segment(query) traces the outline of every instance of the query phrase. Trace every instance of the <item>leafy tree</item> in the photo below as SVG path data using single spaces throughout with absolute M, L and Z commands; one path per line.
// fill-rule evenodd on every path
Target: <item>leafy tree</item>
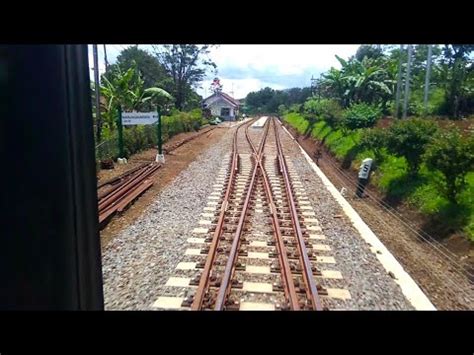
M 339 124 L 342 118 L 342 108 L 336 100 L 332 99 L 319 99 L 311 98 L 306 101 L 304 105 L 304 109 L 306 117 L 310 120 L 309 131 L 311 131 L 315 124 L 317 120 L 323 120 L 330 126 L 334 128 Z
M 144 88 L 144 81 L 139 77 L 137 67 L 133 66 L 123 73 L 119 66 L 111 75 L 109 80 L 105 75 L 103 78 L 103 84 L 101 87 L 101 95 L 105 98 L 105 102 L 102 108 L 104 121 L 109 134 L 114 130 L 117 114 L 116 110 L 119 105 L 125 110 L 140 110 L 148 103 L 160 104 L 172 99 L 172 96 L 164 90 L 158 87 Z
M 474 73 L 474 69 L 469 55 L 474 49 L 474 45 L 445 45 L 443 52 L 444 57 L 443 64 L 447 65 L 449 69 L 445 78 L 448 83 L 445 87 L 446 88 L 447 106 L 447 112 L 457 119 L 460 113 L 464 108 L 460 105 L 468 94 L 472 94 L 472 87 L 465 84 L 467 83 Z
M 111 65 L 107 74 L 104 75 L 110 80 L 110 78 L 116 70 L 117 66 L 121 71 L 125 71 L 134 66 L 138 69 L 145 88 L 159 86 L 168 89 L 171 78 L 156 57 L 144 50 L 138 48 L 138 46 L 131 46 L 121 51 L 117 59 L 116 63 Z M 110 73 L 110 75 L 106 75 Z
M 180 45 L 166 45 L 154 47 L 156 56 L 158 60 L 165 69 L 167 73 L 171 76 L 173 83 L 173 87 L 171 92 L 176 99 L 176 107 L 180 110 L 184 108 L 191 93 L 192 89 L 196 87 L 205 77 L 207 70 L 210 69 L 215 73 L 216 65 L 213 61 L 209 59 L 210 46 L 206 45 L 202 46 L 194 45 L 178 44 Z
M 474 136 L 464 138 L 456 127 L 449 130 L 439 133 L 433 141 L 428 147 L 424 157 L 427 166 L 430 170 L 439 170 L 444 177 L 445 185 L 442 190 L 450 202 L 457 203 L 458 194 L 467 186 L 465 179 L 467 173 L 474 170 Z
M 408 172 L 410 176 L 416 175 L 418 171 L 427 146 L 430 142 L 433 136 L 437 131 L 437 127 L 433 122 L 421 119 L 409 119 L 397 121 L 389 128 L 387 138 L 387 148 L 389 152 L 397 156 L 405 158 L 408 166 Z
M 358 49 L 355 55 L 355 59 L 359 61 L 361 61 L 366 57 L 370 59 L 375 59 L 379 58 L 384 55 L 383 54 L 383 50 L 381 45 L 361 45 Z

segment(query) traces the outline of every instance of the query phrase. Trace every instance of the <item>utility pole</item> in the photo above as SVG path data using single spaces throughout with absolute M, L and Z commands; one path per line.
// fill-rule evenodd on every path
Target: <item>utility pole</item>
M 107 45 L 103 44 L 104 53 L 105 69 L 106 73 L 108 70 L 108 64 L 107 55 L 106 46 Z
M 425 81 L 424 100 L 424 106 L 425 114 L 427 111 L 428 102 L 428 98 L 430 79 L 431 64 L 432 54 L 432 45 L 428 45 L 428 50 L 427 65 Z
M 312 75 L 311 80 L 311 93 L 314 97 L 315 92 L 316 84 L 315 84 L 317 79 L 314 78 L 314 75 Z
M 402 68 L 403 60 L 402 62 L 403 52 L 403 45 L 400 45 L 400 55 L 398 69 L 397 85 L 396 92 L 396 102 L 395 113 L 395 117 L 398 118 L 400 104 L 401 84 L 402 72 Z
M 96 135 L 97 143 L 101 143 L 101 126 L 102 124 L 100 114 L 100 95 L 99 74 L 98 53 L 97 46 L 95 43 L 93 46 L 94 75 L 95 86 L 96 106 Z
M 407 114 L 407 109 L 409 96 L 410 78 L 410 67 L 411 63 L 412 47 L 411 45 L 408 45 L 408 53 L 407 66 L 405 82 L 404 104 L 403 109 L 403 118 L 406 118 Z

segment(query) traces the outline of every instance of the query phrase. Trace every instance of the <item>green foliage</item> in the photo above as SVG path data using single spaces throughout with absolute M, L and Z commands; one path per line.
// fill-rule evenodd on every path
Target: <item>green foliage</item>
M 323 120 L 332 127 L 337 127 L 340 122 L 342 118 L 342 108 L 336 100 L 332 99 L 319 99 L 311 98 L 306 101 L 304 105 L 304 111 L 306 115 L 310 120 L 310 121 L 316 118 L 316 120 Z
M 174 109 L 169 115 L 162 115 L 162 130 L 163 140 L 166 141 L 175 135 L 184 132 L 195 131 L 208 122 L 204 118 L 200 109 L 195 109 L 189 112 L 182 112 Z M 156 125 L 140 125 L 138 126 L 124 127 L 124 147 L 126 157 L 146 149 L 156 146 L 157 142 L 157 129 Z
M 428 167 L 433 170 L 439 170 L 444 177 L 444 183 L 441 190 L 452 203 L 458 203 L 457 198 L 460 192 L 466 188 L 466 177 L 467 173 L 474 170 L 474 137 L 465 138 L 460 133 L 458 129 L 452 128 L 438 134 L 431 144 L 429 145 L 425 154 L 425 160 Z
M 278 106 L 278 114 L 281 116 L 287 113 L 288 109 L 287 108 L 284 104 L 282 104 Z
M 344 117 L 343 124 L 347 129 L 353 130 L 361 128 L 365 128 L 374 126 L 376 122 L 382 115 L 381 109 L 377 106 L 364 103 L 359 103 L 351 105 L 344 113 Z
M 126 71 L 135 66 L 140 74 L 140 76 L 144 83 L 144 87 L 147 88 L 157 86 L 163 87 L 167 91 L 171 89 L 167 84 L 170 77 L 168 75 L 164 67 L 159 62 L 156 57 L 144 50 L 138 48 L 138 46 L 131 46 L 121 51 L 117 58 L 116 64 L 110 65 L 107 74 L 103 75 L 110 80 L 117 67 L 122 71 Z
M 311 88 L 294 88 L 283 90 L 274 90 L 268 87 L 267 87 L 256 92 L 250 92 L 245 99 L 246 107 L 247 112 L 251 114 L 262 113 L 280 113 L 279 108 L 283 105 L 287 107 L 297 104 L 303 104 L 307 98 L 311 96 Z
M 105 102 L 102 103 L 101 114 L 103 122 L 102 131 L 104 138 L 112 136 L 115 130 L 118 113 L 117 109 L 120 105 L 124 111 L 143 110 L 155 110 L 157 105 L 162 106 L 167 102 L 171 101 L 172 97 L 169 93 L 162 89 L 157 87 L 153 87 L 145 89 L 144 82 L 141 78 L 135 65 L 123 72 L 119 66 L 114 72 L 103 78 L 103 84 L 100 89 Z
M 417 174 L 421 163 L 422 157 L 425 152 L 426 146 L 431 140 L 433 136 L 437 131 L 437 127 L 433 122 L 421 119 L 410 119 L 397 121 L 389 128 L 388 133 L 387 148 L 389 152 L 397 156 L 405 158 L 408 166 L 408 172 L 411 177 Z
M 376 161 L 378 164 L 382 163 L 384 159 L 384 155 L 383 153 L 387 143 L 387 134 L 386 130 L 378 128 L 366 129 L 363 133 L 362 132 L 360 143 L 359 143 L 361 147 L 367 150 L 371 150 L 374 152 Z
M 342 132 L 341 128 L 332 128 L 321 120 L 316 123 L 311 133 L 313 137 L 324 141 L 326 147 L 339 159 L 343 162 L 347 161 L 352 162 L 352 168 L 357 169 L 363 158 L 372 157 L 377 161 L 375 175 L 372 182 L 390 197 L 403 201 L 417 208 L 423 213 L 438 219 L 445 226 L 456 229 L 463 229 L 469 238 L 474 242 L 474 171 L 467 173 L 465 180 L 468 186 L 458 194 L 459 206 L 454 205 L 440 193 L 438 181 L 442 176 L 441 172 L 429 170 L 423 163 L 420 167 L 419 174 L 413 177 L 407 174 L 408 167 L 406 159 L 402 156 L 397 156 L 390 153 L 383 145 L 389 145 L 388 140 L 383 140 L 384 130 L 372 129 L 370 134 L 365 130 L 350 131 L 347 135 Z M 303 115 L 295 112 L 290 112 L 284 116 L 284 120 L 301 133 L 307 130 L 309 122 Z M 377 160 L 376 154 L 373 147 L 382 147 L 380 150 L 381 160 Z M 363 138 L 367 134 L 373 135 L 369 138 Z M 387 129 L 384 134 L 389 134 Z

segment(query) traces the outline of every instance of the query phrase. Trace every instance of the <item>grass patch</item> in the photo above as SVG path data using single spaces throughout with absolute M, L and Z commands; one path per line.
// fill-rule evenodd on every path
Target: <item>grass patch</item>
M 404 158 L 400 158 L 383 151 L 382 155 L 383 161 L 377 165 L 377 161 L 374 165 L 375 173 L 372 182 L 393 202 L 406 202 L 416 208 L 421 212 L 452 231 L 462 229 L 470 240 L 474 243 L 474 172 L 468 174 L 466 179 L 468 186 L 460 196 L 460 201 L 458 205 L 451 204 L 440 192 L 442 180 L 440 174 L 431 172 L 422 164 L 418 175 L 411 179 L 407 174 L 407 164 Z M 352 166 L 357 169 L 363 159 L 368 157 L 375 158 L 374 151 L 361 149 L 359 143 L 363 129 L 348 132 L 330 127 L 325 121 L 318 121 L 314 126 L 311 133 L 312 137 L 324 141 L 325 146 L 342 162 L 344 167 Z M 285 120 L 302 135 L 308 129 L 309 123 L 301 114 L 293 112 L 283 116 Z

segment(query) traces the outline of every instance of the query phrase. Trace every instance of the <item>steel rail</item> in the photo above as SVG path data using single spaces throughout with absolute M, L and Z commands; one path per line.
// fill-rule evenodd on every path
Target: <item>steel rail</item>
M 279 162 L 280 170 L 284 179 L 287 198 L 289 202 L 290 212 L 294 231 L 296 236 L 299 253 L 300 261 L 303 267 L 303 276 L 306 286 L 306 292 L 308 297 L 311 301 L 312 307 L 315 310 L 322 310 L 321 302 L 318 293 L 306 247 L 298 217 L 295 203 L 288 173 L 286 161 L 281 144 L 276 123 L 273 124 L 274 128 Z
M 241 240 L 241 236 L 252 192 L 254 188 L 259 167 L 260 156 L 264 146 L 268 132 L 269 125 L 266 123 L 263 135 L 257 150 L 249 138 L 248 133 L 248 125 L 246 131 L 246 137 L 253 151 L 255 162 L 252 173 L 251 181 L 249 185 L 239 220 L 233 240 L 231 248 L 219 289 L 215 305 L 214 310 L 223 310 L 231 287 L 231 279 L 235 265 Z
M 258 156 L 256 163 L 256 170 L 259 169 L 261 173 L 264 183 L 266 198 L 268 199 L 272 216 L 272 223 L 275 235 L 278 258 L 281 266 L 280 269 L 285 296 L 289 304 L 290 309 L 295 310 L 299 310 L 300 308 L 293 277 L 285 246 L 281 232 L 276 206 L 274 202 L 268 177 L 262 161 L 263 157 L 262 155 L 263 149 L 258 153 L 250 139 L 247 132 L 246 136 L 249 143 L 254 151 Z M 221 303 L 223 306 L 232 288 L 221 283 L 221 287 L 227 287 L 220 294 L 222 300 L 218 304 L 216 301 L 216 309 L 221 309 Z M 228 264 L 229 270 L 232 266 L 231 277 L 235 271 L 235 267 L 230 265 L 230 263 L 235 264 L 235 260 L 229 259 Z M 236 235 L 234 241 L 237 245 L 237 250 L 238 250 L 240 239 L 240 235 Z M 265 140 L 268 132 L 269 125 L 267 125 L 266 127 Z M 250 190 L 249 195 L 252 194 Z
M 232 159 L 229 179 L 227 185 L 226 192 L 222 203 L 216 228 L 214 232 L 209 251 L 201 277 L 195 294 L 193 300 L 191 307 L 192 310 L 198 310 L 202 309 L 204 298 L 209 287 L 210 278 L 209 278 L 213 264 L 215 260 L 217 250 L 220 238 L 223 233 L 223 228 L 225 220 L 225 213 L 227 210 L 229 204 L 229 200 L 235 180 L 236 173 L 238 172 L 239 160 L 237 142 L 237 136 L 240 129 L 244 124 L 240 124 L 237 128 L 233 138 Z M 250 126 L 255 120 L 249 122 Z

